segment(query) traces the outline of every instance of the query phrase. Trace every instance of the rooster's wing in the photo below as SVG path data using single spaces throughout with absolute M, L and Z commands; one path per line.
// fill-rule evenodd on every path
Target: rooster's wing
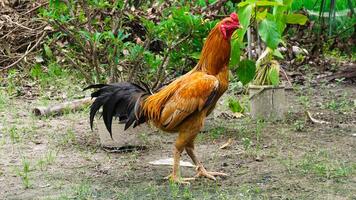
M 162 111 L 161 116 L 161 123 L 165 128 L 170 129 L 175 127 L 181 123 L 185 119 L 194 112 L 202 110 L 211 104 L 216 97 L 219 85 L 219 81 L 216 77 L 202 73 L 199 73 L 198 77 L 197 74 L 190 79 L 186 79 L 186 81 L 182 84 L 180 86 L 173 95 L 166 103 Z

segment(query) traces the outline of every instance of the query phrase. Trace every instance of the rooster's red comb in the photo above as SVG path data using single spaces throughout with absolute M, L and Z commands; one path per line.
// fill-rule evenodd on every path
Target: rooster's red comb
M 230 18 L 234 21 L 239 22 L 238 15 L 234 12 L 230 14 Z

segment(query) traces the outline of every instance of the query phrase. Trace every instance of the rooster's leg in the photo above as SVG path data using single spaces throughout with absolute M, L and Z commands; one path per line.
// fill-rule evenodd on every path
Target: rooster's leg
M 179 135 L 176 141 L 173 153 L 174 157 L 174 160 L 172 173 L 169 176 L 165 177 L 173 182 L 183 184 L 189 184 L 189 182 L 186 182 L 185 179 L 181 178 L 180 175 L 180 166 L 179 166 L 181 154 L 183 152 L 185 144 L 186 144 L 186 138 L 181 136 L 184 134 L 179 134 Z
M 190 179 L 193 180 L 198 177 L 202 177 L 203 176 L 211 179 L 216 180 L 215 176 L 227 176 L 227 174 L 219 172 L 211 172 L 207 171 L 197 157 L 195 153 L 194 147 L 194 143 L 193 141 L 189 143 L 188 143 L 185 149 L 187 153 L 191 158 L 194 163 L 197 167 L 196 169 L 197 171 L 197 175 L 193 178 Z

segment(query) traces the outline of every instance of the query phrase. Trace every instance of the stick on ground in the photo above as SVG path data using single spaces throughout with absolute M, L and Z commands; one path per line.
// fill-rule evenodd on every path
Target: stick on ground
M 70 102 L 66 102 L 59 104 L 46 107 L 41 106 L 39 107 L 35 107 L 32 112 L 37 116 L 44 116 L 54 114 L 61 114 L 65 111 L 69 110 L 71 111 L 78 110 L 91 103 L 92 103 L 93 99 L 91 97 L 87 97 L 82 99 L 76 100 Z

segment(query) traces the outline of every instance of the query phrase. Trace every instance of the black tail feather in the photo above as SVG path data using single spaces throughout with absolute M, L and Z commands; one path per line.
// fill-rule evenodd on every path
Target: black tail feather
M 108 84 L 96 84 L 94 85 L 90 85 L 82 90 L 84 91 L 90 89 L 98 88 L 102 88 L 103 87 L 108 86 Z
M 113 117 L 118 117 L 120 122 L 121 123 L 125 123 L 125 130 L 133 124 L 133 128 L 134 127 L 147 121 L 144 116 L 138 116 L 138 115 L 140 102 L 142 96 L 148 94 L 147 88 L 144 88 L 136 84 L 124 82 L 123 83 L 109 84 L 103 84 L 91 85 L 83 90 L 95 88 L 99 90 L 92 93 L 91 96 L 96 98 L 91 106 L 90 113 L 90 123 L 91 129 L 93 126 L 94 117 L 101 107 L 103 108 L 102 116 L 106 127 L 112 138 L 112 123 Z

